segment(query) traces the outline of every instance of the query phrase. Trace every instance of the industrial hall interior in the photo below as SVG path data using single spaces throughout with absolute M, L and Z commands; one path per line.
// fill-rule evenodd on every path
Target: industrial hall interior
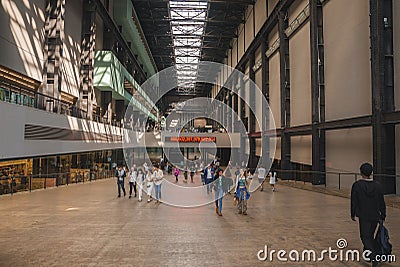
M 399 266 L 400 259 L 400 0 L 0 0 L 0 224 L 0 266 Z

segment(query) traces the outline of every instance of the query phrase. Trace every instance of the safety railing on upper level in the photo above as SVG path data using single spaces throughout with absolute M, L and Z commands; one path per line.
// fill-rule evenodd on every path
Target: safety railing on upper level
M 63 100 L 58 99 L 33 90 L 28 89 L 19 87 L 12 85 L 13 86 L 2 84 L 0 81 L 0 101 L 21 105 L 54 113 L 72 116 L 78 118 L 90 120 L 91 119 L 94 121 L 106 124 L 109 124 L 117 127 L 121 127 L 122 123 L 118 121 L 114 118 L 110 119 L 107 116 L 109 115 L 101 116 L 98 114 L 91 114 L 91 117 L 88 112 L 79 108 L 75 105 Z
M 353 183 L 361 178 L 361 173 L 347 172 L 330 171 L 324 172 L 314 171 L 292 170 L 286 170 L 278 169 L 276 170 L 278 177 L 282 177 L 286 180 L 295 181 L 293 182 L 311 183 L 315 185 L 321 185 L 325 187 L 329 187 L 341 190 L 345 188 L 349 189 L 348 185 Z M 374 174 L 373 173 L 373 177 L 380 178 L 384 183 L 389 182 L 395 184 L 395 181 L 398 177 L 400 180 L 400 175 Z M 329 179 L 329 183 L 327 183 L 327 179 Z
M 113 170 L 100 170 L 96 171 L 86 170 L 74 172 L 54 173 L 49 174 L 27 175 L 16 175 L 6 176 L 0 177 L 0 195 L 5 194 L 13 194 L 18 192 L 29 191 L 40 189 L 44 189 L 48 188 L 61 186 L 65 185 L 89 182 L 101 179 L 105 179 L 114 177 L 115 171 Z

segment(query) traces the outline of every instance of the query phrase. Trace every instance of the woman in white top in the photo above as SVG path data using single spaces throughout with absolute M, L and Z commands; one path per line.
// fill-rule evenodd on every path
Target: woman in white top
M 139 198 L 138 199 L 140 203 L 142 200 L 143 185 L 144 181 L 145 177 L 144 179 L 144 174 L 142 170 L 142 169 L 139 168 L 137 174 L 136 182 L 139 188 L 138 189 Z
M 152 200 L 152 196 L 151 193 L 152 195 L 153 183 L 153 176 L 150 171 L 149 169 L 146 175 L 146 180 L 147 194 L 148 198 L 147 202 L 150 202 Z
M 266 169 L 261 166 L 261 167 L 258 168 L 258 180 L 261 185 L 261 191 L 263 191 L 263 184 L 265 180 Z
M 143 164 L 144 171 L 144 175 L 147 176 L 149 169 L 149 168 L 146 162 Z
M 268 176 L 269 176 L 270 180 L 269 182 L 272 188 L 272 191 L 275 192 L 275 186 L 277 179 L 277 174 L 275 170 L 271 168 L 271 169 Z

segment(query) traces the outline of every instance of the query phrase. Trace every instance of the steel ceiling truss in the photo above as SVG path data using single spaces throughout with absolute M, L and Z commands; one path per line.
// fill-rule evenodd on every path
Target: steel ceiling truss
M 204 32 L 205 22 L 207 15 L 207 2 L 203 1 L 190 2 L 179 0 L 171 0 L 169 5 L 170 9 L 170 22 L 172 30 L 172 34 L 174 41 L 175 60 L 177 71 L 177 80 L 178 86 L 176 91 L 180 94 L 195 94 L 196 90 L 195 86 L 197 78 L 197 71 L 200 60 L 202 41 L 202 36 Z
M 164 19 L 169 17 L 169 11 L 168 3 L 164 0 L 132 0 L 135 10 L 137 14 L 151 51 L 158 68 L 160 70 L 174 65 L 174 52 L 172 48 L 173 39 L 170 32 L 171 28 L 170 22 Z
M 169 0 L 132 0 L 156 63 L 159 70 L 175 65 L 177 70 L 177 80 L 179 85 L 175 93 L 182 95 L 207 95 L 211 88 L 212 84 L 197 82 L 199 77 L 215 75 L 207 70 L 197 67 L 201 61 L 210 61 L 222 63 L 227 54 L 227 50 L 231 47 L 231 40 L 238 37 L 237 30 L 238 25 L 244 22 L 244 14 L 247 6 L 255 4 L 255 0 Z

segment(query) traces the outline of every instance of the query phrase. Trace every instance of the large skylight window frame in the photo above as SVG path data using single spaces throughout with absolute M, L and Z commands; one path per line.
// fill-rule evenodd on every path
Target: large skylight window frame
M 174 46 L 175 62 L 177 71 L 178 91 L 183 90 L 184 92 L 195 91 L 195 86 L 198 70 L 198 65 L 200 61 L 202 41 L 207 15 L 207 9 L 208 5 L 206 0 L 192 1 L 174 0 L 170 0 L 169 4 L 171 23 L 171 30 L 174 40 L 173 44 Z

